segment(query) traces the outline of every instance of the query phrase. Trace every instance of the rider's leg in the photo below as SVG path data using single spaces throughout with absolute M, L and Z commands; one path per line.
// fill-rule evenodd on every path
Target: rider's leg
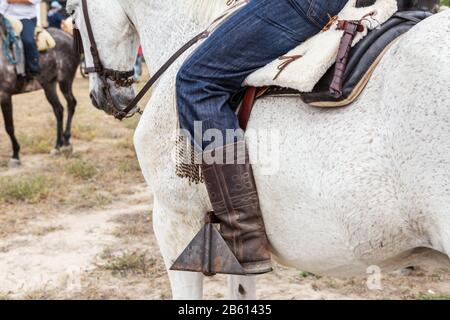
M 32 19 L 22 19 L 21 21 L 23 25 L 23 29 L 21 35 L 22 41 L 24 46 L 26 65 L 26 73 L 30 75 L 40 74 L 39 53 L 36 45 L 35 38 L 35 30 L 37 23 L 37 18 Z
M 184 64 L 177 77 L 177 101 L 181 126 L 194 141 L 197 147 L 207 151 L 205 155 L 214 155 L 241 150 L 231 159 L 241 161 L 230 164 L 202 164 L 204 177 L 213 208 L 221 223 L 221 233 L 247 274 L 270 272 L 270 256 L 255 184 L 251 167 L 241 137 L 233 140 L 217 139 L 210 145 L 202 138 L 205 131 L 209 129 L 216 129 L 226 137 L 226 129 L 239 129 L 238 120 L 228 101 L 232 94 L 239 90 L 244 79 L 251 73 L 292 49 L 309 37 L 319 32 L 329 19 L 327 14 L 336 15 L 348 0 L 327 1 L 279 0 L 253 0 L 221 25 L 197 50 Z M 202 124 L 201 132 L 194 134 L 195 122 Z

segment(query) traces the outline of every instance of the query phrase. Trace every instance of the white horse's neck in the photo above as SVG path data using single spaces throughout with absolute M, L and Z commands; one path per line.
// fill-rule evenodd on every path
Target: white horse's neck
M 210 17 L 217 15 L 226 8 L 226 0 L 208 0 L 215 6 L 208 6 L 204 17 L 200 20 L 201 4 L 205 4 L 206 0 L 175 0 L 155 1 L 121 0 L 122 6 L 138 31 L 147 65 L 151 73 L 156 71 L 171 55 L 194 36 L 203 30 L 209 25 Z M 187 52 L 167 71 L 154 88 L 151 100 L 140 121 L 139 127 L 146 132 L 140 136 L 152 137 L 145 145 L 146 149 L 152 149 L 150 153 L 141 150 L 141 154 L 146 154 L 145 158 L 156 157 L 150 166 L 144 166 L 144 176 L 148 177 L 154 175 L 148 174 L 145 170 L 163 170 L 163 166 L 174 159 L 168 158 L 163 160 L 161 155 L 173 152 L 176 143 L 171 143 L 176 137 L 178 119 L 174 96 L 175 92 L 175 81 L 176 73 L 186 56 Z

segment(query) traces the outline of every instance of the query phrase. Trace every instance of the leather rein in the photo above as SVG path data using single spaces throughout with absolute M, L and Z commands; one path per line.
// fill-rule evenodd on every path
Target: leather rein
M 134 70 L 126 71 L 121 71 L 105 68 L 102 63 L 93 31 L 88 9 L 87 0 L 81 0 L 83 14 L 87 30 L 90 43 L 90 50 L 92 57 L 94 66 L 86 68 L 86 73 L 97 73 L 102 83 L 102 89 L 106 97 L 108 106 L 113 110 L 113 116 L 120 120 L 131 117 L 137 113 L 143 114 L 137 105 L 156 82 L 172 65 L 181 55 L 200 41 L 206 38 L 219 26 L 222 21 L 233 13 L 238 8 L 248 3 L 249 0 L 244 0 L 240 1 L 234 0 L 228 0 L 227 4 L 230 6 L 225 12 L 211 23 L 209 27 L 194 37 L 185 44 L 168 59 L 160 68 L 148 81 L 141 90 L 129 104 L 123 110 L 116 107 L 113 101 L 108 80 L 112 81 L 116 87 L 130 87 L 134 82 L 133 78 L 134 74 Z M 81 35 L 79 30 L 75 27 L 74 32 L 74 40 L 76 49 L 79 54 L 84 52 L 82 44 Z

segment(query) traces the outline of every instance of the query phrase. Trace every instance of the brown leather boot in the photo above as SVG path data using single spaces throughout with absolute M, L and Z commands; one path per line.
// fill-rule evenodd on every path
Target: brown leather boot
M 266 273 L 272 270 L 270 253 L 253 174 L 244 142 L 239 142 L 204 153 L 204 159 L 215 160 L 202 165 L 202 170 L 205 182 L 214 212 L 208 212 L 205 216 L 205 224 L 187 247 L 172 265 L 171 270 L 201 272 L 209 276 L 219 273 L 245 275 Z M 215 225 L 215 224 L 220 224 L 220 235 Z M 229 160 L 229 164 L 223 160 Z
M 209 152 L 206 156 L 220 157 L 230 155 L 225 160 L 231 164 L 202 164 L 202 172 L 215 215 L 220 222 L 220 232 L 233 253 L 247 274 L 260 274 L 272 271 L 270 252 L 254 178 L 247 151 L 245 147 L 245 142 L 238 142 Z

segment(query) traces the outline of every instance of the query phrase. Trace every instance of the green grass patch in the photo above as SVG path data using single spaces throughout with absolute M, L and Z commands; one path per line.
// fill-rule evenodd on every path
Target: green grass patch
M 112 203 L 112 199 L 113 200 L 109 194 L 105 193 L 101 192 L 103 193 L 96 193 L 92 201 L 94 207 L 103 207 Z
M 137 251 L 131 252 L 124 252 L 120 255 L 113 255 L 109 249 L 105 249 L 100 258 L 106 261 L 98 266 L 101 270 L 105 270 L 110 271 L 114 275 L 119 275 L 125 277 L 131 274 L 137 274 L 144 275 L 148 274 L 151 270 L 155 268 L 156 260 L 147 258 L 146 253 Z
M 308 278 L 321 279 L 321 276 L 313 274 L 314 273 L 306 272 L 305 271 L 300 273 L 300 277 L 304 278 Z
M 417 295 L 415 298 L 415 300 L 450 300 L 450 295 L 444 294 L 422 294 L 424 293 Z
M 76 159 L 66 167 L 66 172 L 72 176 L 79 179 L 88 180 L 92 179 L 97 173 L 98 171 L 95 166 L 92 165 L 86 161 L 81 159 Z
M 36 203 L 46 198 L 49 192 L 49 181 L 45 177 L 39 176 L 28 176 L 23 177 L 19 177 L 3 178 L 0 181 L 0 202 L 12 203 L 23 202 L 32 203 Z

